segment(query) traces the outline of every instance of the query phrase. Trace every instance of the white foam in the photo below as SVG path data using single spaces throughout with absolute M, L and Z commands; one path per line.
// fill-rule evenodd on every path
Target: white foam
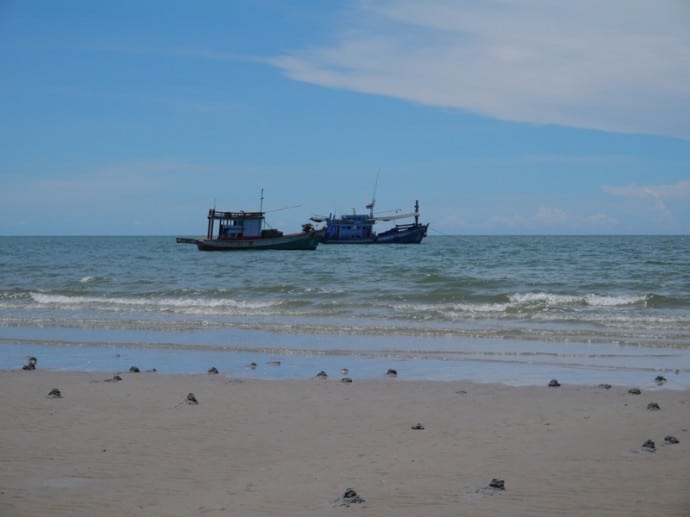
M 541 292 L 536 293 L 517 293 L 510 296 L 509 297 L 511 304 L 518 305 L 539 304 L 543 304 L 551 306 L 564 305 L 569 305 L 583 302 L 583 297 L 571 295 L 563 295 Z
M 643 296 L 626 295 L 612 296 L 603 296 L 591 293 L 584 295 L 565 295 L 542 292 L 534 293 L 518 293 L 514 294 L 509 297 L 511 303 L 522 305 L 525 304 L 544 304 L 548 306 L 563 306 L 579 304 L 597 307 L 608 307 L 621 306 L 645 303 L 647 297 Z
M 70 307 L 81 306 L 93 306 L 113 310 L 126 310 L 130 308 L 139 310 L 143 307 L 149 310 L 173 311 L 187 313 L 197 313 L 235 311 L 248 312 L 271 308 L 280 304 L 276 301 L 264 302 L 229 299 L 189 298 L 170 298 L 120 297 L 97 297 L 58 295 L 32 292 L 31 296 L 34 301 L 40 304 Z
M 585 298 L 586 303 L 591 306 L 599 306 L 606 307 L 630 305 L 638 304 L 646 302 L 646 296 L 603 296 L 592 294 L 588 294 Z

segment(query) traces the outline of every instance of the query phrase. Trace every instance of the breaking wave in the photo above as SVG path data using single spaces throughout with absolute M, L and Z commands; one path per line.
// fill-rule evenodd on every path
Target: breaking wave
M 228 299 L 196 298 L 144 297 L 106 297 L 74 296 L 39 293 L 31 292 L 31 298 L 40 305 L 66 310 L 83 309 L 119 312 L 121 311 L 156 312 L 177 312 L 187 314 L 252 313 L 269 309 L 279 306 L 280 301 L 253 301 Z

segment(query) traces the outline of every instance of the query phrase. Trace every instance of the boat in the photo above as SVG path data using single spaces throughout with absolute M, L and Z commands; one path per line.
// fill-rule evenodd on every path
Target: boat
M 264 228 L 265 218 L 265 212 L 221 211 L 211 208 L 208 213 L 208 223 L 207 234 L 205 238 L 178 237 L 176 242 L 196 244 L 199 250 L 206 251 L 272 250 L 316 250 L 324 231 L 315 229 L 309 222 L 303 225 L 302 232 L 287 234 L 273 228 Z M 215 221 L 219 221 L 217 233 L 214 237 Z
M 375 202 L 365 205 L 370 213 L 354 213 L 337 217 L 332 214 L 326 217 L 320 216 L 313 216 L 311 220 L 318 223 L 326 223 L 321 241 L 324 244 L 419 244 L 427 234 L 429 224 L 423 224 L 419 222 L 419 203 L 417 199 L 414 208 L 414 212 L 403 214 L 398 214 L 379 216 L 374 215 L 373 210 Z M 380 221 L 386 222 L 410 217 L 414 217 L 414 222 L 407 224 L 398 224 L 386 231 L 378 233 L 374 230 L 374 225 Z

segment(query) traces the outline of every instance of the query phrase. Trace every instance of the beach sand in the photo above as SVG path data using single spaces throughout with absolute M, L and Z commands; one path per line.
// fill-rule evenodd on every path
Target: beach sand
M 183 516 L 201 515 L 398 516 L 495 515 L 665 515 L 690 516 L 690 392 L 643 388 L 641 395 L 629 395 L 627 387 L 568 386 L 518 387 L 458 382 L 406 381 L 403 376 L 342 383 L 336 371 L 327 379 L 265 381 L 213 375 L 163 375 L 159 373 L 121 373 L 121 382 L 103 382 L 114 374 L 37 371 L 0 371 L 0 411 L 0 516 L 75 515 L 138 515 Z M 366 501 L 339 507 L 337 501 L 349 487 Z M 493 478 L 505 480 L 505 491 L 485 489 Z M 656 452 L 639 451 L 648 438 L 656 442 Z M 186 404 L 187 393 L 193 393 L 199 405 Z M 63 398 L 48 398 L 52 388 L 59 389 Z M 679 444 L 665 444 L 666 435 L 677 437 Z M 660 411 L 647 410 L 649 402 L 659 403 Z M 411 429 L 420 422 L 425 429 Z

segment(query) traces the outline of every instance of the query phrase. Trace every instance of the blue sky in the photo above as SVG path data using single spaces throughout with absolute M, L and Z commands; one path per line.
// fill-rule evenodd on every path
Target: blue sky
M 535 0 L 241 1 L 0 1 L 0 176 L 0 235 L 203 235 L 207 208 L 257 210 L 262 187 L 268 223 L 287 232 L 297 230 L 312 215 L 362 210 L 371 198 L 378 174 L 376 211 L 409 210 L 417 198 L 432 234 L 689 234 L 690 228 L 690 3 L 685 0 L 585 0 L 574 2 Z

